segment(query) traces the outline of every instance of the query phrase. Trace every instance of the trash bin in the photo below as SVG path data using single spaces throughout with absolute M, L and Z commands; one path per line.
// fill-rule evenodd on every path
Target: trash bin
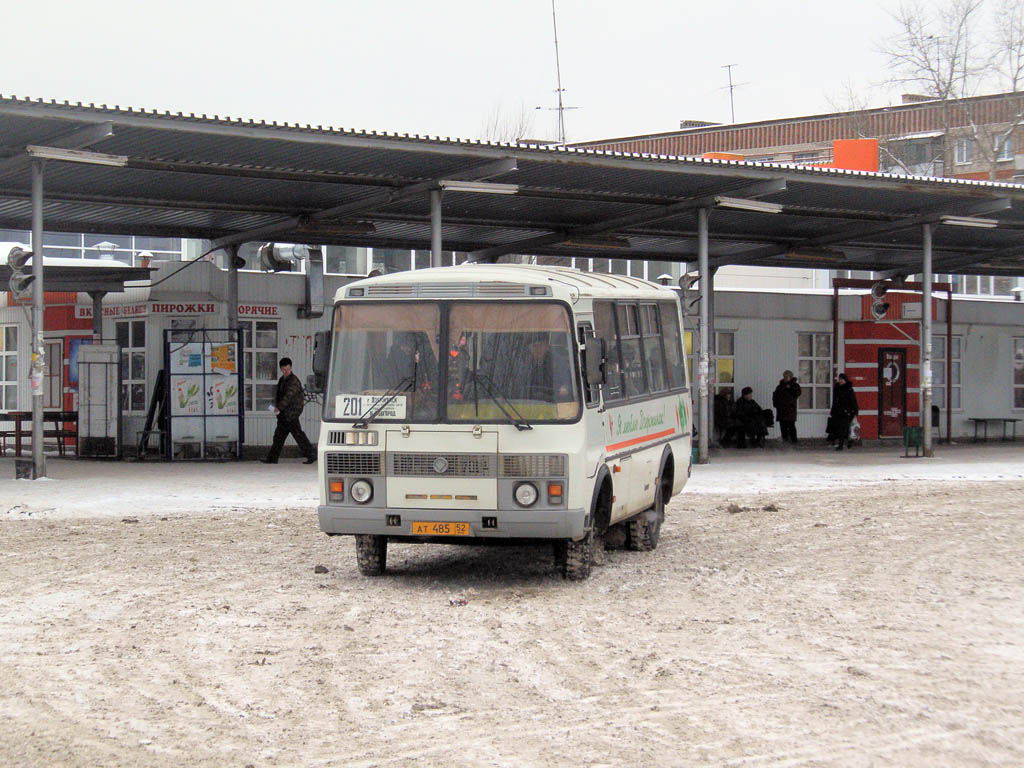
M 909 426 L 904 428 L 903 432 L 905 451 L 905 457 L 909 457 L 909 448 L 915 448 L 915 456 L 920 456 L 920 452 L 923 445 L 923 435 L 922 428 L 918 426 Z

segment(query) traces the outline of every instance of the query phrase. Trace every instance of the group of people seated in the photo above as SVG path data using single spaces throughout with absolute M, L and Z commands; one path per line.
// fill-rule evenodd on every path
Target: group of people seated
M 714 397 L 714 423 L 720 447 L 728 447 L 734 444 L 736 448 L 745 449 L 749 443 L 752 447 L 763 447 L 768 433 L 768 429 L 774 422 L 772 411 L 761 407 L 753 398 L 753 391 L 751 387 L 744 387 L 741 392 L 741 397 L 738 401 L 734 400 L 732 388 L 722 389 Z

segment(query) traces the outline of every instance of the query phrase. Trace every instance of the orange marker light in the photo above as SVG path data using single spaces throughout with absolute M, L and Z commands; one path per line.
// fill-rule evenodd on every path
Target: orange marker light
M 616 465 L 614 466 L 613 467 L 613 473 L 617 473 L 621 472 L 621 466 L 617 465 Z
M 335 493 L 339 494 L 343 493 L 344 483 L 341 481 L 331 481 L 329 487 L 331 493 Z
M 562 494 L 562 484 L 548 484 L 548 495 L 560 497 Z

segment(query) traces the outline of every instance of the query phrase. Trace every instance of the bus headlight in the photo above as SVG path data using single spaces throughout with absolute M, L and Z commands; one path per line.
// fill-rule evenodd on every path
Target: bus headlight
M 350 493 L 353 500 L 358 503 L 363 504 L 367 503 L 372 499 L 373 493 L 373 486 L 368 480 L 357 480 L 350 486 Z
M 521 483 L 515 488 L 514 495 L 516 501 L 520 506 L 529 507 L 536 503 L 539 494 L 536 487 L 530 483 Z

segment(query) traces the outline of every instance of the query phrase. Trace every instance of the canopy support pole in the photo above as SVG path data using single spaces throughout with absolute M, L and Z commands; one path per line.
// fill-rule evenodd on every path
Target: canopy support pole
M 239 284 L 238 253 L 239 244 L 230 244 L 224 248 L 228 266 L 228 278 L 226 294 L 227 312 L 227 328 L 232 329 L 238 328 L 238 288 Z
M 920 345 L 920 374 L 921 412 L 920 421 L 923 431 L 923 454 L 927 457 L 933 456 L 932 437 L 932 415 L 931 411 L 932 393 L 932 327 L 933 323 L 932 300 L 932 224 L 923 224 L 922 229 L 923 250 L 922 281 L 922 325 Z M 946 366 L 951 368 L 951 362 L 947 356 Z
M 442 267 L 442 239 L 441 235 L 442 215 L 441 200 L 442 190 L 433 188 L 430 192 L 431 236 L 431 267 Z
M 34 278 L 32 298 L 31 361 L 30 379 L 32 422 L 32 443 L 33 479 L 46 477 L 45 460 L 43 449 L 43 396 L 42 376 L 44 365 L 44 354 L 43 331 L 44 327 L 43 242 L 43 161 L 34 159 L 31 163 L 31 236 L 33 255 L 32 261 Z
M 698 464 L 705 464 L 709 462 L 709 405 L 708 386 L 709 364 L 710 300 L 711 302 L 708 238 L 708 208 L 699 208 L 698 212 L 698 265 L 700 296 L 699 331 L 700 350 L 698 368 L 699 429 L 698 444 Z

